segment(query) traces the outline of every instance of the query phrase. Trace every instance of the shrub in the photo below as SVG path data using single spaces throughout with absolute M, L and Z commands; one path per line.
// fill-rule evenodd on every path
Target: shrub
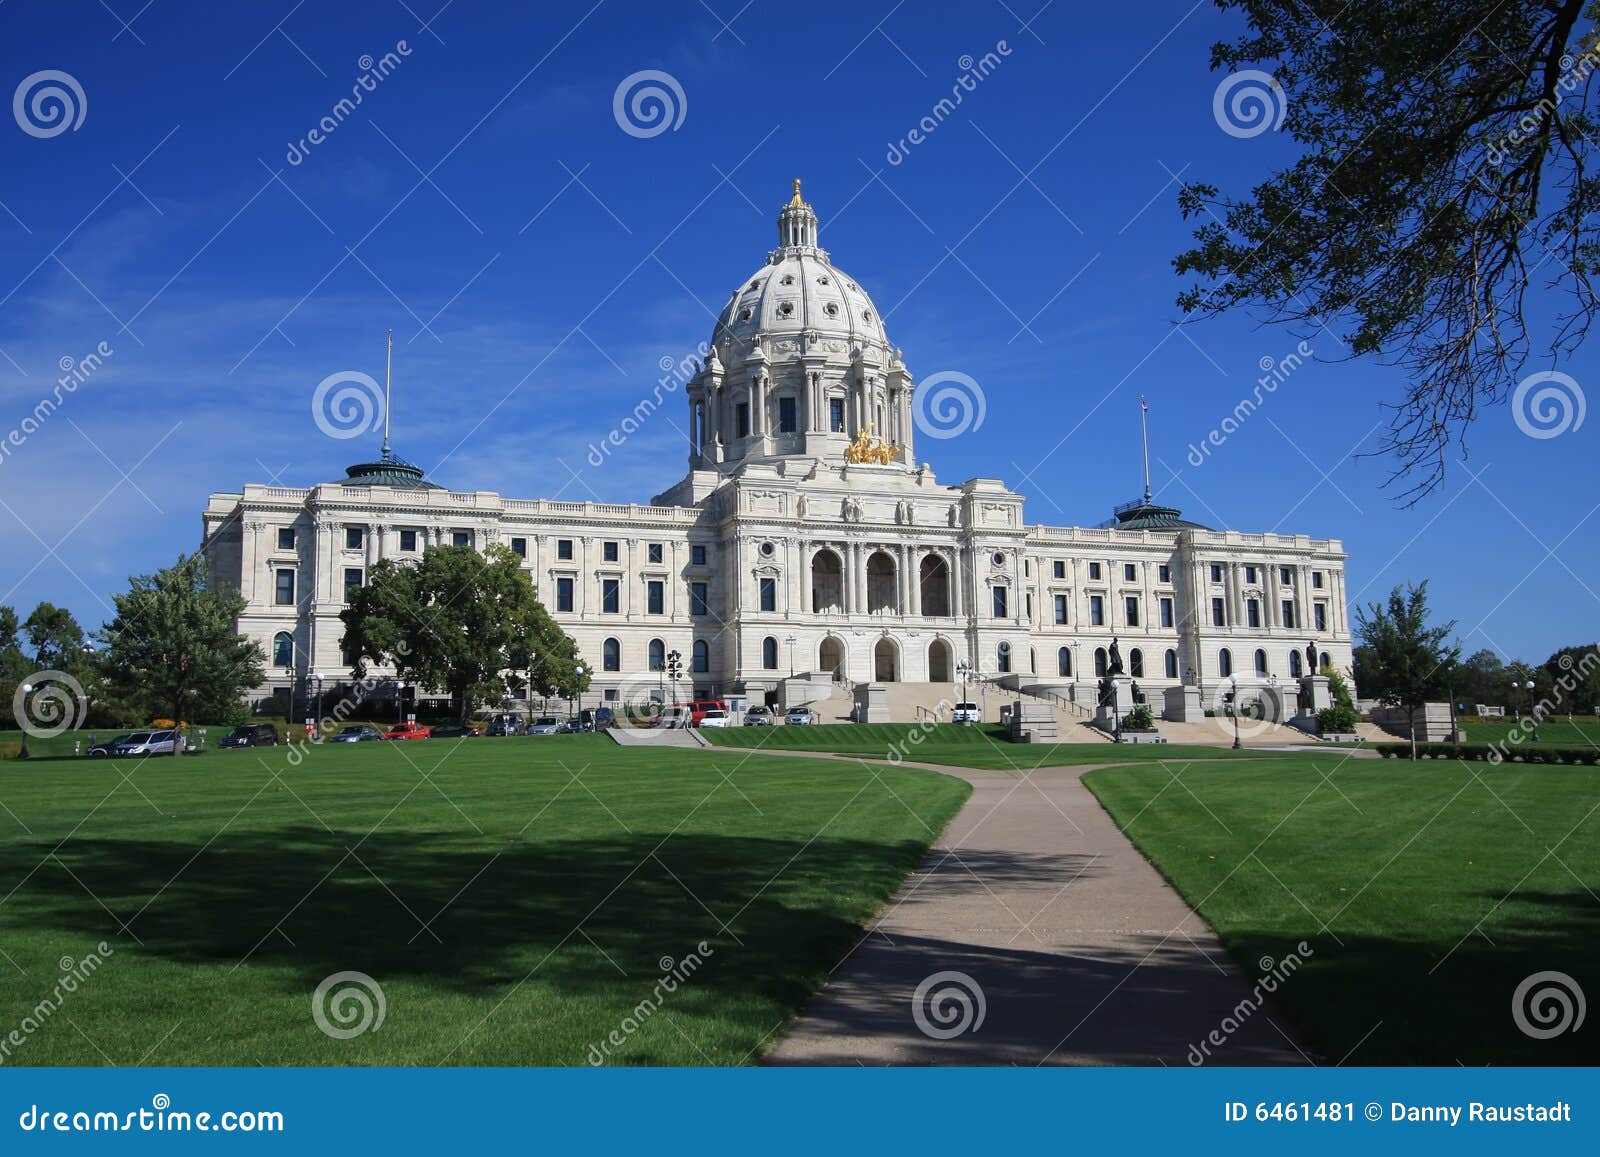
M 1360 717 L 1353 707 L 1337 704 L 1316 713 L 1319 728 L 1322 733 L 1353 733 Z
M 1122 726 L 1124 730 L 1133 731 L 1153 731 L 1155 727 L 1153 716 L 1148 705 L 1140 704 L 1134 707 L 1123 720 Z

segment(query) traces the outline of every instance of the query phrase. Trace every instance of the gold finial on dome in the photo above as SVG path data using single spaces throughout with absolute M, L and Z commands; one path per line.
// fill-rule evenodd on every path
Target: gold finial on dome
M 805 203 L 802 198 L 801 193 L 801 179 L 796 177 L 793 181 L 793 195 L 790 204 L 791 207 L 805 207 Z

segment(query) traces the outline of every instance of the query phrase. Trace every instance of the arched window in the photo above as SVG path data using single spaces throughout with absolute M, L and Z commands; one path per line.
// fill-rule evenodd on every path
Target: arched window
M 1267 675 L 1269 671 L 1267 655 L 1264 649 L 1256 649 L 1254 656 L 1255 671 L 1257 675 Z
M 1094 655 L 1094 673 L 1096 677 L 1105 677 L 1107 670 L 1107 651 L 1103 648 L 1096 648 Z
M 1030 646 L 1029 655 L 1029 672 L 1037 675 L 1037 662 L 1036 649 Z
M 620 670 L 620 644 L 616 638 L 607 638 L 603 644 L 602 666 L 604 671 L 612 672 Z
M 1144 677 L 1144 667 L 1142 650 L 1134 647 L 1129 654 L 1129 673 L 1131 677 L 1140 678 Z
M 692 671 L 698 673 L 705 673 L 709 671 L 709 646 L 705 640 L 696 640 L 693 645 L 692 654 Z
M 1331 667 L 1331 658 L 1327 652 L 1321 652 L 1319 659 L 1319 674 L 1322 669 L 1327 669 Z
M 767 670 L 776 670 L 778 666 L 778 642 L 775 637 L 765 637 L 762 644 L 762 667 Z
M 1291 651 L 1289 665 L 1291 678 L 1300 678 L 1303 673 L 1303 667 L 1301 655 L 1297 649 Z
M 653 671 L 660 671 L 665 669 L 665 646 L 663 641 L 659 639 L 652 639 L 649 644 L 649 669 Z
M 1001 673 L 1007 673 L 1011 671 L 1011 651 L 1009 643 L 1003 641 L 998 644 L 997 651 L 997 671 Z
M 1058 649 L 1058 676 L 1063 677 L 1072 677 L 1072 659 L 1070 647 L 1063 646 Z
M 293 642 L 291 634 L 287 632 L 279 632 L 274 636 L 273 645 L 273 665 L 277 667 L 288 668 L 293 666 Z
M 1175 649 L 1167 649 L 1164 655 L 1164 673 L 1167 678 L 1174 679 L 1178 678 L 1178 661 Z
M 1233 672 L 1233 665 L 1231 651 L 1226 648 L 1222 648 L 1219 653 L 1219 673 L 1222 678 L 1228 678 L 1232 676 Z

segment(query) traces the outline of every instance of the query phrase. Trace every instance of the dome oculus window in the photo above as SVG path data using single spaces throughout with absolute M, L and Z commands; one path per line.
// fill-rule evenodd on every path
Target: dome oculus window
M 1002 552 L 995 552 L 992 556 L 992 560 L 995 566 L 999 567 L 1005 565 L 1006 557 Z
M 793 315 L 794 311 L 794 303 L 785 301 L 779 304 L 777 308 L 777 312 L 778 316 L 787 318 Z
M 825 305 L 824 309 L 827 316 L 834 317 L 838 315 L 839 311 L 838 304 L 830 302 Z
M 780 284 L 786 286 L 793 285 L 795 280 L 793 276 L 785 274 L 780 280 Z
M 770 541 L 765 541 L 760 544 L 760 552 L 763 556 L 770 557 L 775 553 L 775 544 Z
M 829 277 L 824 275 L 818 277 L 818 283 L 825 286 L 831 284 Z
M 749 321 L 753 316 L 753 310 L 750 308 L 746 308 L 740 311 L 739 318 L 742 321 Z
M 863 320 L 870 322 L 872 319 L 872 314 L 870 310 L 863 310 L 862 313 Z

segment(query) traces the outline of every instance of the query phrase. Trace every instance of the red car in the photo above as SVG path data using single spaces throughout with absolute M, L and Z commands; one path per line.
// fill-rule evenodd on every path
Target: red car
M 384 734 L 384 740 L 415 740 L 428 739 L 431 733 L 429 727 L 409 722 L 395 726 Z

